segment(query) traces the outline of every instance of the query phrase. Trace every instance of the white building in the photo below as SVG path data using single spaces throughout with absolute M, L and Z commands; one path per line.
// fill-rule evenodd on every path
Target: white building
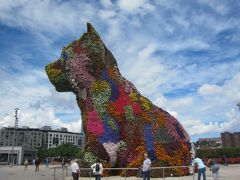
M 84 148 L 85 144 L 85 135 L 84 133 L 80 133 L 68 132 L 67 128 L 62 128 L 55 130 L 51 130 L 53 129 L 49 126 L 45 126 L 39 129 L 37 128 L 22 127 L 24 128 L 17 128 L 15 134 L 15 139 L 13 142 L 14 132 L 14 128 L 10 127 L 5 127 L 1 129 L 0 130 L 0 147 L 10 146 L 11 147 L 14 142 L 14 146 L 27 146 L 32 148 L 36 148 L 41 147 L 49 149 L 65 143 L 71 143 L 81 148 Z
M 47 148 L 53 148 L 59 145 L 64 144 L 70 143 L 80 147 L 84 147 L 85 145 L 85 138 L 84 134 L 80 133 L 67 132 L 57 131 L 48 131 L 48 134 L 47 139 L 48 137 L 47 144 Z
M 0 147 L 0 164 L 10 164 L 8 163 L 12 162 L 11 158 L 12 156 L 12 152 L 13 152 L 13 165 L 18 165 L 22 164 L 26 157 L 29 161 L 30 160 L 36 157 L 37 152 L 36 150 L 31 148 L 32 147 L 22 146 L 15 146 L 13 150 L 13 151 L 11 146 L 6 146 L 4 147 Z

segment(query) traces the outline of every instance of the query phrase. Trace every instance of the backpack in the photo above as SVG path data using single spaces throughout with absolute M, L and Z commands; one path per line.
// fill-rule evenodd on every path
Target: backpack
M 219 171 L 219 169 L 220 167 L 216 164 L 212 166 L 212 172 L 215 173 L 218 171 Z
M 100 166 L 98 162 L 95 167 L 95 171 L 98 172 L 100 171 Z

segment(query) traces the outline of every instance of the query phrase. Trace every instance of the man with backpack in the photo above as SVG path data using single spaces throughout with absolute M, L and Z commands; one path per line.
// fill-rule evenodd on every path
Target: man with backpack
M 101 164 L 98 158 L 96 159 L 96 163 L 95 163 L 91 166 L 91 170 L 92 169 L 95 176 L 95 180 L 100 180 L 101 178 L 101 174 L 103 173 L 103 169 L 102 162 Z

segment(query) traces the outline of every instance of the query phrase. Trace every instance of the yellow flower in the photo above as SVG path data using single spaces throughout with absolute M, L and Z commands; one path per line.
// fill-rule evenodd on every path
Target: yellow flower
M 143 97 L 140 97 L 141 104 L 142 108 L 146 110 L 150 110 L 151 108 L 151 104 L 149 100 Z
M 109 90 L 110 88 L 109 84 L 105 81 L 103 80 L 97 80 L 99 81 L 95 81 L 92 86 L 92 91 L 94 94 L 98 94 L 105 91 L 105 90 Z
M 137 93 L 131 92 L 133 93 L 129 93 L 131 94 L 129 95 L 131 99 L 131 100 L 135 102 L 139 100 L 138 95 L 137 97 Z
M 56 69 L 52 67 L 53 63 L 49 64 L 46 68 L 46 70 L 50 80 L 55 81 L 62 73 L 60 69 Z

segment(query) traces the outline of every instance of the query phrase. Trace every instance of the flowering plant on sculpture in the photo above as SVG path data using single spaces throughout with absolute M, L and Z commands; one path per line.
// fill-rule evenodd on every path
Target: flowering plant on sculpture
M 112 167 L 115 165 L 117 158 L 117 153 L 119 149 L 119 146 L 117 142 L 117 144 L 110 142 L 106 143 L 103 143 L 103 145 L 107 152 L 110 158 L 110 161 L 109 162 Z
M 119 150 L 122 151 L 126 150 L 127 148 L 126 144 L 122 139 L 119 143 Z
M 90 164 L 88 165 L 93 164 L 96 162 L 96 158 L 92 153 L 87 151 L 86 153 L 85 151 L 84 160 L 86 162 Z
M 86 136 L 86 141 L 84 162 L 83 166 L 88 166 L 96 161 L 97 157 L 107 167 L 139 167 L 142 163 L 144 157 L 144 153 L 148 153 L 153 162 L 153 166 L 158 165 L 164 166 L 181 165 L 188 165 L 190 154 L 188 149 L 189 137 L 187 133 L 178 121 L 166 111 L 156 106 L 148 99 L 141 94 L 133 84 L 122 76 L 118 68 L 116 60 L 111 52 L 107 48 L 92 25 L 88 23 L 87 28 L 87 32 L 83 34 L 81 38 L 74 41 L 67 46 L 63 48 L 60 59 L 46 66 L 46 71 L 51 82 L 55 86 L 57 91 L 64 92 L 73 92 L 76 96 L 77 103 L 81 110 L 82 123 Z M 170 173 L 181 175 L 186 174 L 185 170 L 174 169 Z M 156 177 L 159 176 L 159 172 L 155 175 L 152 171 L 151 174 Z

